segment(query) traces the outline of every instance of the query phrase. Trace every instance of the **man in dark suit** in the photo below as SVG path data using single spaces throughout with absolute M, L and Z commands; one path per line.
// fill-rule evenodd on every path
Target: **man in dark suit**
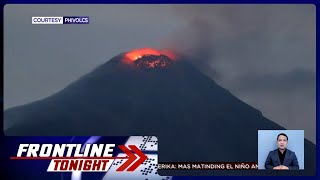
M 271 151 L 270 151 L 265 163 L 265 167 L 266 169 L 285 170 L 298 170 L 299 168 L 299 166 L 297 158 L 294 152 L 287 149 L 288 140 L 288 136 L 286 134 L 282 133 L 277 136 L 277 141 L 278 149 Z

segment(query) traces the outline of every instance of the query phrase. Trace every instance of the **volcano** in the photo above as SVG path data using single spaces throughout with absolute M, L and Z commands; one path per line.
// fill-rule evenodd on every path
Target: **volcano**
M 110 60 L 57 93 L 44 99 L 28 104 L 9 109 L 4 112 L 4 121 L 9 127 L 5 130 L 5 135 L 63 135 L 68 136 L 83 135 L 121 136 L 144 135 L 154 135 L 158 137 L 159 143 L 159 162 L 257 162 L 258 130 L 284 129 L 283 127 L 264 117 L 260 111 L 243 102 L 202 73 L 182 56 L 177 57 L 157 50 L 144 49 L 120 54 Z M 160 175 L 315 175 L 315 145 L 305 139 L 305 166 L 305 170 L 297 171 L 243 171 L 175 170 L 160 170 Z

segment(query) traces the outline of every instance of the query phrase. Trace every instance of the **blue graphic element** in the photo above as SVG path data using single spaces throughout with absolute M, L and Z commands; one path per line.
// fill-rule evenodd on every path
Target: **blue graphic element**
M 63 19 L 63 24 L 89 24 L 89 17 L 87 16 L 64 16 Z

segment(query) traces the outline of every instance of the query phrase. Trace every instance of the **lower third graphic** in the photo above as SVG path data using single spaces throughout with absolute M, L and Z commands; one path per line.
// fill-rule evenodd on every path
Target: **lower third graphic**
M 115 159 L 127 159 L 125 163 L 119 167 L 116 171 L 120 172 L 125 170 L 131 172 L 137 169 L 148 157 L 139 149 L 134 145 L 118 145 L 118 148 L 124 152 L 128 156 L 124 157 L 113 157 L 112 153 L 113 151 L 114 144 L 89 144 L 85 145 L 83 153 L 80 153 L 82 146 L 81 144 L 41 144 L 20 144 L 16 157 L 10 157 L 11 160 L 51 160 L 47 170 L 47 172 L 71 172 L 75 171 L 92 172 L 107 172 Z M 22 154 L 27 154 L 23 157 Z

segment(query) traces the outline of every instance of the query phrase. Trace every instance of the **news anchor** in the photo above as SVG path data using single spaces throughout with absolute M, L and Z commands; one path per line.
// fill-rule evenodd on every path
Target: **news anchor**
M 294 152 L 287 149 L 288 141 L 288 137 L 286 134 L 282 133 L 280 133 L 277 137 L 277 143 L 278 149 L 271 151 L 270 151 L 265 163 L 265 168 L 271 170 L 271 169 L 278 170 L 298 170 L 299 168 L 299 166 L 297 158 Z

